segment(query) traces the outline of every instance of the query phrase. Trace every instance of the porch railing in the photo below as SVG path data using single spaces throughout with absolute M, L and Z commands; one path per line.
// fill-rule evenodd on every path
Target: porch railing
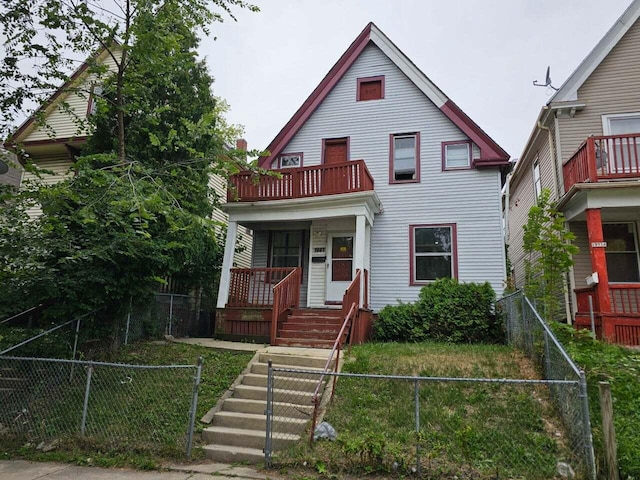
M 623 315 L 636 314 L 640 314 L 640 284 L 613 284 L 609 284 L 612 313 Z
M 292 308 L 296 308 L 299 306 L 301 275 L 301 269 L 296 267 L 273 288 L 273 305 L 270 336 L 271 344 L 274 345 L 277 335 L 278 324 L 285 319 L 281 318 L 285 316 L 287 311 Z
M 231 177 L 227 197 L 228 202 L 250 202 L 259 201 L 302 198 L 374 190 L 373 178 L 367 168 L 364 160 L 355 160 L 343 163 L 277 170 L 280 176 L 268 175 L 257 175 L 251 172 L 241 172 Z
M 231 268 L 229 295 L 227 305 L 229 307 L 269 307 L 273 306 L 274 296 L 273 287 L 281 281 L 295 269 L 290 267 L 285 268 Z
M 594 183 L 600 180 L 608 180 L 640 177 L 640 133 L 621 135 L 593 136 L 588 138 L 578 149 L 563 167 L 565 193 L 576 183 L 590 182 Z

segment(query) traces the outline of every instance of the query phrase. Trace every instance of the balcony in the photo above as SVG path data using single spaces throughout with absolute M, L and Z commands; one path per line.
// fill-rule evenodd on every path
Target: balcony
M 374 190 L 374 181 L 363 160 L 355 160 L 344 163 L 275 170 L 280 175 L 258 175 L 252 172 L 242 172 L 231 177 L 227 197 L 227 202 L 251 202 L 272 200 L 295 199 L 356 192 L 369 191 Z
M 589 137 L 578 149 L 563 167 L 565 193 L 569 191 L 574 184 L 587 182 L 594 183 L 619 179 L 640 178 L 640 133 L 620 135 L 598 136 Z

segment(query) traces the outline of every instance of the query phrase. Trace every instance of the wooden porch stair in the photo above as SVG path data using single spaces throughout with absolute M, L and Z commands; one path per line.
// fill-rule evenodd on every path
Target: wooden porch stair
M 281 346 L 288 346 L 322 348 L 332 348 L 335 341 L 340 331 L 344 319 L 340 309 L 295 309 L 280 326 L 277 333 L 275 344 Z

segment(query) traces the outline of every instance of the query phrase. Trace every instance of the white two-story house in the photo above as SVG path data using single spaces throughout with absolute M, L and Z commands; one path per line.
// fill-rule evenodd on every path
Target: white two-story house
M 345 293 L 356 301 L 364 319 L 359 336 L 366 336 L 372 313 L 391 303 L 416 301 L 421 287 L 441 277 L 453 277 L 462 282 L 489 282 L 500 296 L 505 276 L 505 258 L 501 233 L 500 191 L 509 155 L 436 86 L 384 33 L 369 23 L 267 148 L 269 155 L 258 159 L 261 167 L 276 171 L 277 175 L 240 174 L 232 177 L 225 210 L 230 218 L 217 306 L 216 335 L 223 338 L 267 339 L 276 344 L 303 344 L 302 338 L 322 340 L 320 325 L 331 315 L 332 308 L 342 305 L 335 315 L 339 320 L 348 310 Z M 240 225 L 254 232 L 251 269 L 232 269 L 235 234 Z M 295 316 L 297 328 L 287 328 L 286 323 Z

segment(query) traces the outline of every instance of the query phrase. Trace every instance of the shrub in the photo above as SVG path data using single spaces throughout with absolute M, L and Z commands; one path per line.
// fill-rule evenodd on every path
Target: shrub
M 429 339 L 455 343 L 498 343 L 504 340 L 503 329 L 493 310 L 495 299 L 495 293 L 489 283 L 480 284 L 472 283 L 460 283 L 456 280 L 446 278 L 437 281 L 422 288 L 418 301 L 414 304 L 400 304 L 396 306 L 386 306 L 380 311 L 378 320 L 375 325 L 376 339 L 383 341 L 421 341 Z

